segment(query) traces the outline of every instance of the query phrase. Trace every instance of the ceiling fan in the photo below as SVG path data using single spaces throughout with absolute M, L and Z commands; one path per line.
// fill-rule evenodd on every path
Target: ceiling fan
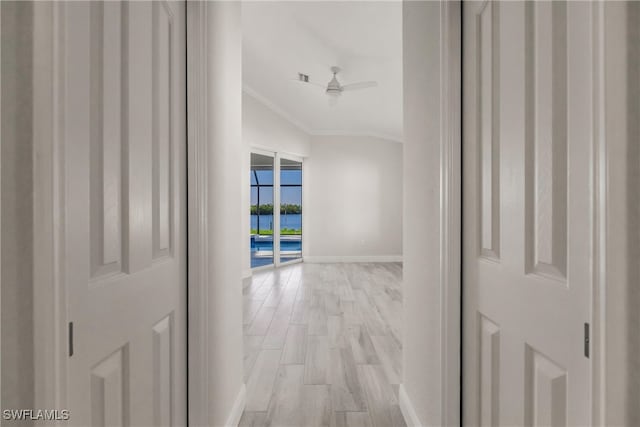
M 367 81 L 359 82 L 343 85 L 337 80 L 337 74 L 342 70 L 336 66 L 332 66 L 330 70 L 333 74 L 332 79 L 328 82 L 326 86 L 310 81 L 309 76 L 299 72 L 297 81 L 315 86 L 323 89 L 326 94 L 330 96 L 330 105 L 334 105 L 338 98 L 344 91 L 348 91 L 375 87 L 379 84 L 375 81 Z

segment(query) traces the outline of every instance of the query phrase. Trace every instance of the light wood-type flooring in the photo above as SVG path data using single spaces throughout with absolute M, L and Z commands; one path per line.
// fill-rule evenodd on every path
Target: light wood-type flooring
M 406 426 L 398 405 L 398 388 L 401 380 L 402 268 L 400 263 L 318 264 L 299 263 L 276 269 L 257 272 L 244 282 L 244 362 L 247 391 L 245 411 L 239 426 L 284 426 L 291 427 L 314 426 L 368 426 L 381 427 Z

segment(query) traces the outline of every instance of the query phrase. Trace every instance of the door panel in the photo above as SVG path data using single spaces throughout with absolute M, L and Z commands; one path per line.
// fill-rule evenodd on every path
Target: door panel
M 278 264 L 302 259 L 302 220 L 303 164 L 301 159 L 291 159 L 278 154 L 279 167 L 280 173 L 279 182 L 278 197 L 280 205 L 280 211 L 275 213 L 279 218 L 279 245 Z
M 60 4 L 64 34 L 62 42 L 64 123 L 65 235 L 64 255 L 68 295 L 68 318 L 73 324 L 73 355 L 68 358 L 68 398 L 72 425 L 184 425 L 186 421 L 186 173 L 184 4 L 179 2 L 75 2 Z
M 463 203 L 464 356 L 463 413 L 465 425 L 590 425 L 591 380 L 590 362 L 584 353 L 584 324 L 591 320 L 592 186 L 592 28 L 591 5 L 586 2 L 466 2 L 463 13 L 464 37 L 463 160 L 464 164 Z

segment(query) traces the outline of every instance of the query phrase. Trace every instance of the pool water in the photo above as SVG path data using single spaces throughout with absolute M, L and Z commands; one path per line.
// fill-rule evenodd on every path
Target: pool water
M 252 235 L 250 247 L 251 249 L 251 268 L 255 267 L 273 264 L 273 240 L 272 236 L 258 236 Z M 282 252 L 294 252 L 280 255 L 283 262 L 293 260 L 301 257 L 302 245 L 300 236 L 281 236 L 280 248 Z

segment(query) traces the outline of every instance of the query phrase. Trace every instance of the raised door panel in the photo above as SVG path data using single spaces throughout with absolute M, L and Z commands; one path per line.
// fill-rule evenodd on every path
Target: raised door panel
M 499 129 L 499 68 L 498 27 L 499 19 L 497 3 L 486 2 L 476 15 L 477 29 L 477 80 L 476 84 L 478 109 L 477 134 L 480 154 L 478 158 L 480 178 L 478 182 L 480 186 L 480 231 L 481 255 L 496 260 L 500 257 L 500 152 Z
M 567 371 L 546 356 L 527 345 L 526 347 L 525 378 L 526 389 L 525 394 L 525 426 L 543 426 L 562 427 L 567 425 Z
M 479 386 L 478 395 L 479 418 L 481 426 L 499 426 L 499 410 L 500 366 L 500 330 L 498 326 L 486 317 L 480 315 L 479 324 L 480 328 L 479 333 Z
M 152 327 L 153 341 L 153 420 L 155 426 L 172 426 L 172 416 L 173 398 L 172 393 L 173 359 L 172 355 L 174 350 L 173 339 L 173 316 L 171 315 L 164 318 Z
M 122 6 L 119 2 L 101 3 L 91 3 L 90 20 L 91 29 L 90 46 L 90 121 L 90 180 L 91 274 L 94 279 L 106 274 L 119 272 L 122 268 L 122 220 L 121 216 L 122 204 L 121 183 L 122 151 L 122 124 L 123 120 L 122 97 Z
M 566 2 L 528 2 L 525 11 L 525 90 L 526 111 L 525 116 L 526 145 L 525 170 L 526 267 L 528 273 L 542 274 L 563 280 L 566 276 L 567 258 L 567 137 L 567 37 Z
M 171 135 L 171 125 L 172 121 L 171 112 L 171 66 L 172 60 L 171 56 L 172 16 L 168 7 L 164 2 L 153 4 L 153 134 L 153 215 L 153 253 L 154 259 L 163 256 L 170 254 L 172 228 L 171 223 L 172 198 L 171 171 L 172 166 L 171 159 L 172 146 Z
M 90 374 L 91 382 L 91 421 L 93 427 L 127 426 L 129 422 L 128 412 L 129 408 L 128 391 L 127 348 L 119 349 L 93 367 Z
M 127 27 L 125 31 L 128 36 L 125 72 L 126 79 L 124 92 L 128 126 L 125 131 L 123 157 L 124 162 L 123 175 L 125 193 L 124 202 L 124 219 L 126 240 L 126 271 L 131 274 L 147 268 L 151 265 L 152 255 L 152 174 L 153 116 L 152 54 L 153 50 L 152 31 L 152 3 L 141 4 L 129 3 L 125 5 Z

